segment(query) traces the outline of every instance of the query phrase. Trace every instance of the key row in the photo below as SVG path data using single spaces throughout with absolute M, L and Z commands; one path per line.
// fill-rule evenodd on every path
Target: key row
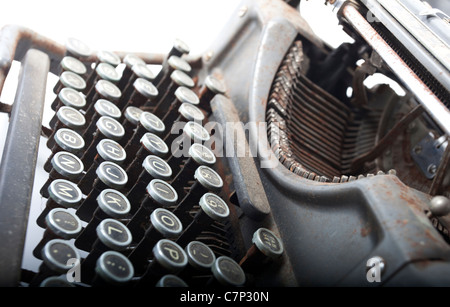
M 140 275 L 136 271 L 132 253 L 127 255 L 117 242 L 123 242 L 127 240 L 126 226 L 114 220 L 106 220 L 97 227 L 98 239 L 95 243 L 95 249 L 86 258 L 82 259 L 78 251 L 68 240 L 60 239 L 49 240 L 41 249 L 41 257 L 43 261 L 38 271 L 30 282 L 30 286 L 75 286 L 74 281 L 77 285 L 92 286 L 105 286 L 130 285 L 138 287 L 147 286 L 179 287 L 196 286 L 243 286 L 247 281 L 247 275 L 280 257 L 283 252 L 283 245 L 277 236 L 271 231 L 265 228 L 258 229 L 254 234 L 251 247 L 239 263 L 227 256 L 216 256 L 209 246 L 199 241 L 190 241 L 183 250 L 182 245 L 174 241 L 163 238 L 157 239 L 147 250 L 148 260 L 144 269 Z M 177 229 L 171 218 L 161 212 L 160 219 L 173 230 Z M 115 240 L 116 244 L 111 244 L 111 240 Z

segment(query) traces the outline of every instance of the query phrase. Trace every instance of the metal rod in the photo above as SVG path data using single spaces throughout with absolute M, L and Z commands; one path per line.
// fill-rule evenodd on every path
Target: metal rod
M 39 144 L 47 78 L 50 63 L 49 56 L 37 50 L 31 49 L 27 53 L 23 63 L 15 100 L 12 108 L 11 117 L 0 170 L 0 242 L 3 242 L 0 246 L 0 286 L 17 286 L 19 282 L 23 251 L 33 185 L 34 176 Z

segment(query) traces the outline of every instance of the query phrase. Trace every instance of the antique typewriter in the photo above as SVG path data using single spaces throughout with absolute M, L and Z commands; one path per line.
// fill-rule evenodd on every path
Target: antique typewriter
M 14 104 L 0 103 L 1 110 L 9 124 L 0 167 L 0 285 L 5 286 L 40 287 L 64 286 L 73 287 L 228 287 L 367 286 L 450 286 L 450 162 L 450 91 L 450 25 L 448 1 L 382 0 L 322 1 L 333 8 L 342 27 L 353 41 L 332 47 L 316 35 L 300 13 L 300 1 L 243 0 L 206 53 L 192 56 L 188 42 L 176 39 L 166 54 L 93 50 L 81 38 L 69 38 L 62 45 L 27 28 L 7 25 L 0 33 L 1 91 L 14 60 L 21 63 Z M 366 80 L 376 75 L 387 77 L 401 89 L 400 93 L 384 82 L 369 87 Z M 54 95 L 50 101 L 45 89 L 50 86 Z M 51 114 L 49 121 L 43 121 L 43 114 Z M 58 79 L 51 84 L 49 74 Z

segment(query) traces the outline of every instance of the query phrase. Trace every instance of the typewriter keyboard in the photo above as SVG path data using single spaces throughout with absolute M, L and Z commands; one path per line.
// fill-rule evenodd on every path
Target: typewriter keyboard
M 42 168 L 49 178 L 39 189 L 43 205 L 37 219 L 31 222 L 42 231 L 43 235 L 33 247 L 32 256 L 39 261 L 39 267 L 34 270 L 23 268 L 21 283 L 25 286 L 152 286 L 238 286 L 251 285 L 251 276 L 258 268 L 279 257 L 283 250 L 282 242 L 269 229 L 261 228 L 254 234 L 251 249 L 245 249 L 241 243 L 238 222 L 239 208 L 230 201 L 230 179 L 225 176 L 223 159 L 215 156 L 211 134 L 205 126 L 211 114 L 210 101 L 216 95 L 226 95 L 226 88 L 222 81 L 212 75 L 208 76 L 201 82 L 186 58 L 190 48 L 178 39 L 158 70 L 153 70 L 138 56 L 129 54 L 122 58 L 112 52 L 98 51 L 93 62 L 86 59 L 93 54 L 87 46 L 77 39 L 70 39 L 67 44 L 67 52 L 61 61 L 59 79 L 53 90 L 56 97 L 50 106 L 54 115 L 49 122 L 49 129 L 44 129 L 46 145 L 51 152 Z

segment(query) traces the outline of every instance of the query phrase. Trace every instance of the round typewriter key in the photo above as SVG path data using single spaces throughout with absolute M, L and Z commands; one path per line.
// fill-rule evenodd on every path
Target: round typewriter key
M 264 228 L 259 228 L 254 234 L 252 240 L 252 245 L 247 251 L 245 256 L 241 259 L 239 263 L 244 270 L 250 272 L 255 272 L 263 266 L 267 265 L 273 260 L 280 257 L 284 250 L 283 245 L 281 241 L 273 232 L 268 229 Z
M 132 68 L 134 65 L 139 64 L 145 65 L 146 63 L 141 58 L 134 54 L 126 54 L 124 58 L 123 57 L 123 62 L 125 65 L 125 67 L 122 74 L 122 77 L 118 85 L 121 90 L 124 90 L 128 84 L 129 81 L 133 73 Z
M 40 190 L 40 194 L 44 197 L 48 198 L 48 188 L 51 182 L 56 179 L 61 179 L 76 180 L 81 176 L 84 169 L 84 165 L 78 157 L 68 152 L 60 151 L 53 156 L 51 161 L 52 167 L 51 171 L 50 171 L 48 180 L 44 184 Z
M 147 131 L 158 135 L 159 134 L 163 133 L 165 129 L 165 126 L 161 119 L 159 118 L 155 115 L 149 112 L 142 112 L 140 116 L 140 123 Z
M 59 80 L 60 84 L 61 84 L 59 89 L 57 90 L 56 94 L 58 94 L 61 89 L 64 88 L 71 88 L 77 91 L 82 92 L 86 89 L 86 83 L 84 79 L 79 75 L 69 71 L 64 71 L 60 76 Z
M 159 232 L 162 236 L 169 239 L 175 238 L 181 233 L 182 229 L 182 225 L 178 218 L 171 212 L 166 209 L 160 208 L 156 208 L 150 216 L 151 223 L 153 228 Z M 149 236 L 152 237 L 154 236 Z
M 166 207 L 171 206 L 175 204 L 178 198 L 176 191 L 166 182 L 162 180 L 158 179 L 153 179 L 147 187 L 147 191 L 152 198 L 160 204 Z
M 205 78 L 204 85 L 200 88 L 199 92 L 200 102 L 198 106 L 209 113 L 211 112 L 210 102 L 216 94 L 220 94 L 224 95 L 226 92 L 226 88 L 224 82 L 213 75 L 209 75 Z
M 55 154 L 52 159 L 52 165 L 54 170 L 59 174 L 69 179 L 75 179 L 79 177 L 83 171 L 84 167 L 80 159 L 72 153 L 62 151 Z M 58 178 L 61 179 L 63 178 Z
M 190 48 L 188 44 L 181 40 L 182 39 L 177 38 L 174 42 L 173 47 L 169 52 L 168 54 L 171 56 L 173 55 L 181 57 L 182 56 L 190 53 Z
M 62 88 L 59 92 L 56 99 L 54 101 L 51 106 L 52 110 L 56 111 L 63 105 L 72 107 L 79 110 L 85 108 L 86 104 L 86 100 L 82 94 L 78 91 L 74 89 L 66 87 L 67 88 Z
M 177 120 L 175 121 L 192 121 L 201 124 L 205 118 L 204 114 L 203 113 L 199 108 L 194 105 L 190 103 L 183 103 L 179 108 L 178 110 L 179 116 Z
M 160 239 L 173 239 L 179 236 L 182 231 L 182 224 L 176 215 L 166 209 L 161 208 L 157 208 L 150 214 L 150 225 L 146 230 L 144 235 L 130 255 L 129 258 L 136 268 L 145 268 L 146 263 L 148 262 L 148 258 L 151 254 L 152 248 Z
M 137 78 L 132 84 L 132 91 L 130 88 L 128 91 L 128 96 L 123 97 L 119 104 L 119 108 L 125 109 L 129 106 L 134 106 L 139 107 L 144 106 L 147 102 L 151 102 L 157 97 L 159 93 L 157 88 L 149 81 L 143 78 Z
M 87 71 L 85 64 L 79 60 L 73 57 L 69 56 L 64 56 L 60 63 L 63 71 L 70 71 L 77 74 L 81 76 L 86 75 Z
M 148 183 L 149 182 L 154 179 L 159 179 L 167 181 L 171 178 L 172 172 L 169 165 L 165 161 L 159 157 L 152 155 L 148 155 L 144 160 L 142 164 L 142 169 L 140 175 L 136 179 L 132 178 L 130 173 L 128 173 L 129 177 L 129 182 L 135 182 L 129 186 L 132 186 L 127 195 L 131 202 L 137 204 L 141 202 L 145 196 L 145 190 Z
M 85 143 L 82 137 L 76 132 L 70 129 L 64 128 L 57 130 L 56 134 L 55 135 L 55 141 L 62 149 L 63 150 L 75 153 L 79 151 L 84 148 L 85 144 Z
M 162 239 L 154 246 L 153 251 L 154 259 L 163 267 L 169 272 L 173 273 L 178 272 L 182 269 L 187 265 L 187 256 L 183 249 L 179 245 L 172 241 L 166 239 Z
M 104 212 L 110 217 L 120 219 L 125 217 L 129 213 L 130 209 L 130 203 L 124 194 L 120 193 L 120 192 L 113 189 L 104 189 L 97 198 L 97 202 L 100 209 Z
M 96 265 L 95 271 L 97 275 L 91 284 L 94 286 L 102 286 L 110 284 L 115 285 L 122 285 L 130 282 L 134 275 L 134 269 L 132 263 L 123 255 L 115 251 L 105 251 L 98 259 Z
M 96 122 L 97 127 L 105 137 L 113 140 L 118 141 L 123 137 L 124 133 L 124 129 L 122 125 L 116 120 L 115 119 L 108 116 L 101 116 L 97 122 L 97 124 Z
M 102 139 L 97 146 L 97 151 L 104 161 L 109 161 L 114 162 L 120 165 L 125 159 L 126 157 L 126 153 L 122 146 L 118 143 L 117 142 L 110 139 Z
M 76 213 L 82 219 L 86 221 L 90 220 L 96 208 L 97 208 L 96 199 L 102 190 L 109 188 L 120 190 L 125 187 L 128 179 L 127 173 L 117 164 L 109 161 L 104 161 L 97 167 L 96 172 L 97 177 L 94 181 L 93 188 L 78 209 Z
M 120 75 L 116 71 L 115 67 L 107 63 L 99 63 L 96 67 L 95 69 L 97 73 L 99 78 L 109 81 L 113 83 L 117 83 L 120 79 Z
M 237 262 L 231 258 L 226 256 L 221 256 L 216 259 L 216 261 L 212 267 L 213 275 L 215 279 L 220 285 L 227 286 L 243 286 L 246 280 L 246 277 L 244 272 Z
M 178 86 L 176 87 L 181 86 L 189 88 L 193 88 L 195 85 L 195 84 L 192 78 L 184 72 L 180 70 L 174 70 L 171 75 L 171 80 Z
M 182 71 L 186 73 L 190 73 L 192 69 L 189 63 L 184 59 L 178 56 L 174 55 L 173 55 L 169 57 L 167 61 L 169 66 L 173 68 L 174 70 L 178 70 Z
M 127 225 L 137 241 L 141 240 L 144 235 L 149 219 L 150 214 L 156 209 L 161 207 L 166 208 L 175 205 L 178 199 L 178 196 L 175 190 L 165 181 L 158 179 L 152 179 L 146 189 L 147 194 L 134 215 Z
M 121 118 L 121 112 L 118 107 L 111 102 L 107 100 L 103 99 L 98 99 L 94 105 L 94 107 L 97 113 L 101 116 L 107 116 L 113 118 L 117 120 Z
M 126 226 L 122 222 L 109 218 L 108 218 L 101 221 L 96 228 L 97 238 L 92 246 L 91 250 L 85 259 L 81 266 L 81 277 L 83 282 L 91 282 L 95 275 L 95 268 L 97 260 L 104 252 L 112 250 L 117 251 L 123 251 L 127 249 L 132 241 L 132 235 Z
M 96 171 L 96 173 L 99 179 L 108 186 L 116 189 L 120 189 L 125 186 L 127 181 L 128 177 L 125 171 L 118 165 L 112 162 L 104 161 L 99 166 Z
M 145 64 L 145 61 L 143 60 L 138 56 L 134 54 L 130 53 L 128 54 L 126 54 L 123 60 L 123 61 L 126 65 L 128 67 L 132 68 L 134 65 L 139 64 Z
M 70 264 L 70 260 L 75 259 L 80 261 L 80 256 L 77 250 L 67 241 L 59 239 L 55 239 L 48 242 L 47 243 L 42 251 L 42 258 L 46 266 L 56 272 L 61 273 L 65 273 L 74 266 Z
M 90 47 L 79 39 L 70 37 L 72 38 L 67 38 L 65 45 L 67 54 L 72 56 L 78 59 L 83 59 L 88 57 L 92 54 Z
M 118 191 L 113 189 L 104 189 L 96 199 L 98 207 L 95 211 L 92 218 L 83 231 L 78 237 L 75 242 L 76 247 L 86 251 L 90 251 L 95 240 L 95 230 L 101 221 L 108 218 L 123 219 L 130 213 L 130 203 L 126 196 Z
M 184 245 L 193 240 L 205 227 L 210 225 L 216 221 L 221 222 L 228 218 L 229 214 L 229 210 L 228 206 L 220 197 L 215 194 L 207 192 L 200 199 L 199 203 L 201 210 L 196 213 L 193 220 L 186 228 L 177 241 L 180 245 Z
M 183 168 L 179 171 L 172 182 L 172 185 L 177 192 L 181 195 L 183 194 L 182 192 L 188 181 L 194 179 L 193 177 L 199 166 L 205 165 L 208 166 L 212 166 L 216 161 L 215 155 L 211 150 L 204 146 L 197 143 L 192 145 L 189 149 L 189 157 L 187 161 L 185 161 Z M 207 172 L 209 173 L 204 175 L 211 175 L 208 179 L 210 178 L 217 181 L 217 177 L 221 180 L 215 172 L 210 174 L 209 168 L 203 172 Z M 201 185 L 205 186 L 210 190 L 218 190 L 213 187 L 215 186 L 210 187 L 208 186 L 209 182 L 202 181 Z M 204 178 L 202 177 L 196 179 L 201 180 Z
M 170 273 L 175 274 L 183 269 L 187 264 L 187 256 L 184 250 L 176 243 L 172 241 L 165 239 L 160 239 L 153 248 L 153 261 L 149 264 L 145 273 L 142 277 L 139 283 L 140 287 L 142 285 L 149 284 L 153 285 L 163 276 Z
M 189 263 L 195 270 L 204 271 L 210 270 L 215 262 L 216 258 L 212 250 L 205 244 L 199 241 L 192 241 L 186 246 L 185 250 L 187 254 Z
M 102 63 L 106 63 L 114 67 L 117 67 L 121 62 L 121 60 L 119 56 L 113 52 L 105 50 L 101 50 L 97 52 L 97 64 Z
M 80 233 L 82 228 L 80 219 L 73 214 L 69 210 L 62 208 L 55 208 L 50 211 L 47 215 L 45 219 L 46 228 L 42 239 L 37 245 L 33 251 L 33 254 L 36 258 L 41 259 L 41 251 L 45 244 L 49 241 L 53 239 L 64 239 L 68 240 L 76 237 Z
M 252 241 L 261 252 L 268 257 L 272 258 L 276 258 L 280 256 L 283 252 L 283 244 L 279 239 L 273 232 L 269 230 L 264 228 L 260 228 L 254 233 Z
M 136 77 L 137 78 L 133 80 L 133 82 L 138 78 L 142 78 L 148 81 L 152 82 L 154 78 L 155 77 L 153 73 L 147 66 L 147 65 L 140 63 L 136 63 L 138 64 L 133 65 L 131 69 Z
M 143 147 L 147 152 L 158 156 L 163 157 L 167 154 L 169 150 L 166 144 L 161 138 L 156 135 L 152 133 L 146 133 L 141 139 L 141 143 Z
M 188 284 L 179 277 L 175 275 L 171 274 L 167 274 L 162 277 L 161 278 L 156 284 L 155 287 L 188 287 Z
M 229 209 L 227 205 L 220 197 L 215 194 L 211 193 L 206 193 L 201 198 L 199 203 L 202 209 L 210 218 L 214 220 L 219 221 L 223 220 L 228 217 L 229 213 Z
M 82 228 L 81 223 L 78 217 L 71 213 L 68 209 L 60 208 L 52 209 L 46 217 L 46 224 L 49 230 L 57 236 L 63 239 L 68 239 L 75 238 L 80 232 Z
M 67 180 L 61 179 L 53 180 L 48 189 L 49 194 L 51 199 L 60 205 L 66 208 L 72 208 L 79 204 L 82 198 L 82 194 L 78 187 L 73 183 Z
M 51 210 L 55 208 L 73 208 L 77 207 L 80 203 L 82 199 L 82 193 L 80 189 L 73 183 L 67 180 L 63 179 L 57 179 L 52 181 L 48 188 L 49 197 L 47 201 L 44 209 L 39 216 L 36 221 L 37 225 L 45 229 L 45 219 L 49 212 Z
M 50 126 L 54 131 L 55 134 L 57 130 L 61 128 L 67 128 L 72 129 L 79 132 L 85 127 L 86 121 L 84 115 L 77 110 L 72 107 L 64 106 L 60 107 L 55 115 L 50 122 Z
M 109 81 L 105 80 L 100 80 L 96 83 L 95 87 L 99 96 L 102 96 L 99 98 L 103 98 L 109 100 L 114 101 L 114 102 L 119 100 L 121 96 L 121 92 L 119 88 L 117 88 L 114 84 Z M 95 99 L 92 100 L 95 101 Z
M 97 235 L 99 240 L 106 246 L 113 250 L 119 250 L 117 251 L 125 250 L 130 244 L 132 240 L 132 236 L 130 232 L 127 227 L 120 222 L 116 220 L 112 219 L 104 219 L 97 227 Z

